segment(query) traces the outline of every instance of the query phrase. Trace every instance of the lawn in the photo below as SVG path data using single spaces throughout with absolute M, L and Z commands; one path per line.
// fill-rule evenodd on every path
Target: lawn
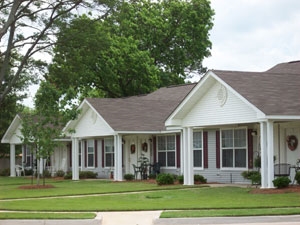
M 0 178 L 0 210 L 21 211 L 58 212 L 86 212 L 109 211 L 152 210 L 166 210 L 161 217 L 188 217 L 211 216 L 273 215 L 290 214 L 300 214 L 300 193 L 270 194 L 250 194 L 251 188 L 227 187 L 211 188 L 211 187 L 195 185 L 190 187 L 181 185 L 161 186 L 146 182 L 116 182 L 99 180 L 67 181 L 47 181 L 48 184 L 52 184 L 55 188 L 45 189 L 37 189 L 23 190 L 18 188 L 22 185 L 25 185 L 29 181 L 23 178 Z

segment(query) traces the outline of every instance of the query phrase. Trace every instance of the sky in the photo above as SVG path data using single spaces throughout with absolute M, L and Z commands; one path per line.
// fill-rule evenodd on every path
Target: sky
M 207 58 L 203 61 L 203 65 L 209 69 L 247 71 L 255 71 L 260 72 L 265 71 L 279 63 L 300 60 L 300 0 L 211 0 L 211 7 L 215 12 L 213 28 L 210 33 L 210 40 L 212 43 L 211 56 Z M 25 100 L 24 104 L 30 107 L 34 107 L 32 99 L 38 87 L 33 85 L 30 89 L 30 98 Z M 198 81 L 200 77 L 195 76 L 193 81 Z

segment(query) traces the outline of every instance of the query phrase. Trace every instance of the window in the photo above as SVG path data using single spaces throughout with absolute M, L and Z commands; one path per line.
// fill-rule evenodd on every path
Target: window
M 25 156 L 26 154 L 25 165 L 27 167 L 32 167 L 32 155 L 30 149 L 29 145 L 28 147 L 27 145 L 25 150 L 26 152 Z
M 95 157 L 94 144 L 94 140 L 88 140 L 87 145 L 87 163 L 88 161 L 87 167 L 94 167 L 94 160 L 95 162 L 94 157 L 95 159 L 94 155 Z
M 203 155 L 202 132 L 200 131 L 197 131 L 193 132 L 193 153 L 194 163 L 194 167 L 201 168 L 203 164 Z
M 113 138 L 108 138 L 110 139 L 105 139 L 104 141 L 105 157 L 105 167 L 114 167 L 114 142 Z
M 170 135 L 166 136 L 158 136 L 157 141 L 158 163 L 159 162 L 162 167 L 175 167 L 176 155 L 176 140 L 175 135 Z
M 78 166 L 81 167 L 82 161 L 82 145 L 81 147 L 82 143 L 83 142 L 79 142 L 78 157 L 79 162 L 78 160 Z
M 222 167 L 225 168 L 246 168 L 247 164 L 247 134 L 246 129 L 232 129 L 228 130 L 222 130 L 221 136 L 222 150 Z

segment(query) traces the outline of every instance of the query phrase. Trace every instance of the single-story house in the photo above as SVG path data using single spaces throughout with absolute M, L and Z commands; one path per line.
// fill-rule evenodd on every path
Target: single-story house
M 70 138 L 66 143 L 64 149 L 56 150 L 50 162 L 60 162 L 51 164 L 55 171 L 64 163 L 64 170 L 72 170 L 73 180 L 79 180 L 79 170 L 88 170 L 97 172 L 99 178 L 109 178 L 112 174 L 115 181 L 122 181 L 124 174 L 134 173 L 133 164 L 138 164 L 142 156 L 146 158 L 152 163 L 159 162 L 161 172 L 184 175 L 184 185 L 194 185 L 194 174 L 201 174 L 210 182 L 235 183 L 249 182 L 242 177 L 241 172 L 249 170 L 255 170 L 254 161 L 256 157 L 261 156 L 262 188 L 273 188 L 274 165 L 280 163 L 295 165 L 300 157 L 300 150 L 297 144 L 300 133 L 300 61 L 279 64 L 264 72 L 252 72 L 209 70 L 198 83 L 162 88 L 150 94 L 125 98 L 110 99 L 90 98 L 85 99 L 79 106 L 81 113 L 77 119 L 70 121 L 63 130 Z M 22 144 L 18 140 L 18 130 L 22 123 L 15 118 L 3 138 L 2 143 L 11 143 L 11 153 L 14 153 L 14 144 Z M 291 169 L 291 179 L 295 171 Z M 69 129 L 77 131 L 68 133 Z

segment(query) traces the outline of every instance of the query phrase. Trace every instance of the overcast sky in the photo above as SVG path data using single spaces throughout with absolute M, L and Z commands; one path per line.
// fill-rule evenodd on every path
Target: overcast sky
M 300 60 L 300 0 L 211 0 L 211 6 L 215 11 L 214 22 L 214 26 L 210 33 L 210 38 L 212 45 L 211 56 L 203 61 L 203 65 L 209 69 L 252 71 L 265 71 L 279 63 L 297 60 Z M 33 108 L 32 100 L 28 99 L 23 103 Z M 31 88 L 33 96 L 37 88 Z M 195 80 L 199 79 L 195 76 Z
M 300 0 L 211 0 L 211 7 L 215 10 L 214 23 L 210 38 L 212 44 L 211 57 L 204 60 L 204 65 L 209 69 L 240 70 L 245 71 L 264 71 L 279 63 L 297 60 L 300 60 Z

